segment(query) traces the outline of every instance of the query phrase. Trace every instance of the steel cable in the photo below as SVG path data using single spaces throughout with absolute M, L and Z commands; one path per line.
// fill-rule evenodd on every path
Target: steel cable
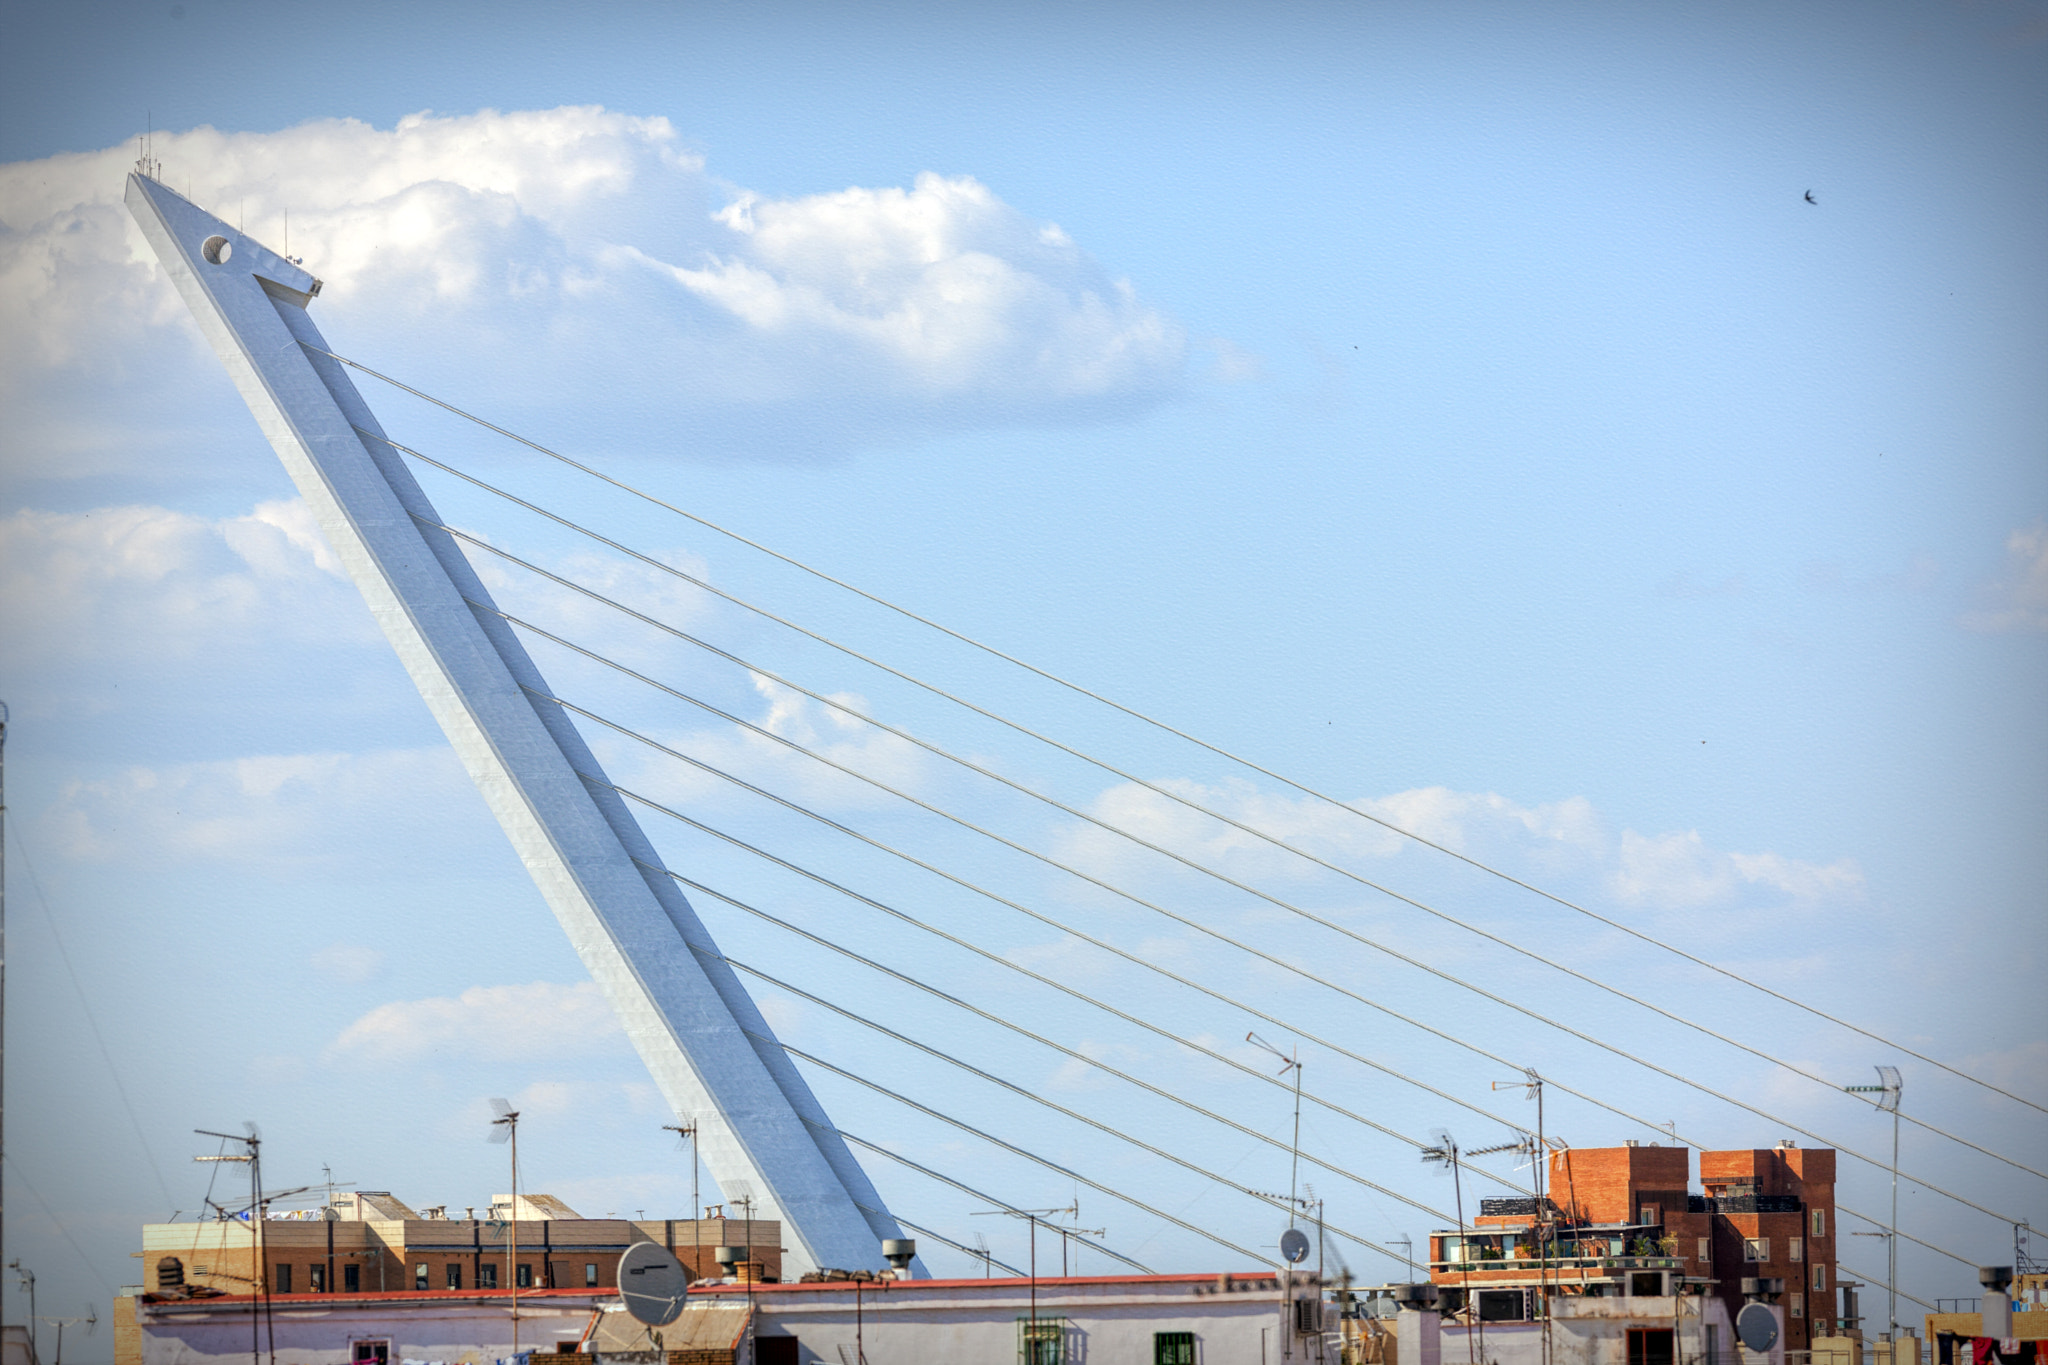
M 1770 1113 L 1612 1045 L 1515 1003 L 1453 975 L 1416 960 L 1283 900 L 1242 884 L 1219 873 L 1209 872 L 1214 876 L 1259 898 L 1376 949 L 1394 958 L 1600 1048 L 1724 1102 L 1746 1110 L 1881 1169 L 1892 1169 L 1888 1163 L 1831 1140 L 1787 1119 Z M 651 739 L 634 730 L 551 696 L 547 699 L 650 746 L 836 829 L 849 836 L 871 844 L 976 892 L 1051 924 L 1058 923 L 1006 899 L 829 819 L 817 814 Z M 1171 911 L 1143 902 L 1158 913 L 1199 932 L 1261 958 L 1398 1020 L 1504 1066 L 1515 1067 L 1514 1063 L 1490 1051 L 1412 1018 L 1286 961 L 1245 944 L 1199 922 Z M 780 682 L 784 680 L 688 634 L 562 577 L 468 534 L 424 518 L 416 518 L 468 543 L 473 544 L 518 565 L 677 637 L 698 645 L 752 671 Z M 2008 1224 L 2017 1221 L 1943 1188 L 1922 1177 L 1900 1171 L 1901 1175 L 1930 1190 Z M 1653 1129 L 1656 1125 L 1556 1080 L 1548 1080 L 1549 1085 Z M 942 756 L 954 757 L 914 736 L 842 706 L 846 712 Z M 1200 866 L 1134 836 L 1125 834 L 1134 842 L 1202 871 Z M 1047 797 L 1040 798 L 1071 814 L 1116 832 L 1113 827 Z M 686 819 L 678 813 L 619 787 L 620 792 L 677 818 Z M 471 600 L 472 609 L 510 617 L 497 608 Z M 784 683 L 805 695 L 824 701 L 830 700 L 794 684 Z M 1420 1082 L 1410 1081 L 1446 1099 L 1454 1098 Z M 957 762 L 981 772 L 988 771 L 966 760 L 955 758 Z M 989 774 L 1008 785 L 1018 786 L 995 774 Z M 1060 925 L 1068 932 L 1078 932 Z M 1520 1130 L 1520 1125 L 1508 1124 Z
M 686 641 L 960 765 L 1214 879 L 1624 1059 L 1887 1170 L 1887 1164 L 1490 991 L 1057 800 L 839 702 L 751 664 L 690 635 L 465 532 L 414 514 L 415 519 Z M 410 450 L 387 440 L 393 447 L 461 477 L 622 552 L 910 682 L 1243 831 L 1400 902 L 1788 1070 L 1841 1094 L 1841 1086 L 1555 962 L 1396 890 L 1324 860 L 1051 739 L 1024 728 L 765 611 L 688 574 Z M 1908 1114 L 1904 1120 L 2043 1180 L 2048 1174 Z M 1922 1179 L 1928 1189 L 1970 1203 Z
M 1736 973 L 1643 932 L 1352 805 L 894 603 L 506 429 L 353 360 L 302 342 L 307 347 L 621 490 L 980 651 L 1283 784 L 1314 799 L 1415 842 L 1721 976 L 1830 1023 L 1876 1041 L 1966 1081 L 2047 1114 L 2047 1107 Z M 460 477 L 469 477 L 414 451 L 405 451 Z M 1298 853 L 1293 847 L 1247 827 L 1247 831 Z M 1182 802 L 1217 819 L 1229 819 L 1200 806 Z M 380 434 L 365 432 L 373 438 L 404 450 Z M 1175 794 L 1154 788 L 1171 799 L 1180 800 Z
M 1141 1017 L 1132 1014 L 1057 979 L 1043 975 L 973 943 L 892 909 L 888 912 L 910 926 L 973 953 L 995 965 L 1064 994 L 1135 1027 L 1292 1094 L 1292 1088 L 1271 1075 Z M 928 985 L 811 932 L 670 869 L 643 862 L 638 865 L 825 948 L 916 987 L 952 999 Z M 1332 1113 L 1421 1150 L 1427 1145 L 1305 1088 L 1300 1095 Z M 1502 1186 L 1527 1195 L 1534 1191 L 1482 1168 L 1467 1168 Z M 961 1001 L 962 1006 L 1009 1028 L 1020 1027 Z
M 840 1138 L 886 1158 L 916 1172 L 1012 1214 L 1024 1214 L 1024 1210 L 910 1159 L 887 1148 L 836 1128 L 829 1128 Z M 1150 1275 L 1158 1273 L 1150 1267 L 1078 1234 L 1062 1233 L 1078 1244 L 1131 1266 L 1142 1273 Z M 949 1245 L 979 1259 L 985 1256 L 984 1252 L 949 1241 Z M 991 1260 L 1018 1275 L 1024 1273 L 991 1256 Z M 807 1123 L 814 1127 L 827 1127 L 807 1118 Z
M 925 1043 L 725 956 L 697 949 L 699 956 L 714 957 L 737 969 L 934 1058 L 962 1070 L 1029 1101 L 1130 1144 L 1159 1159 L 1202 1176 L 1230 1190 L 1295 1215 L 1286 1200 L 1254 1190 L 1099 1119 L 1091 1117 Z M 1323 1228 L 1394 1259 L 1406 1261 L 1372 1241 L 1325 1220 L 1318 1220 Z M 818 1061 L 785 1046 L 785 1050 L 813 1061 Z M 1337 1169 L 1319 1160 L 1315 1163 L 1333 1171 Z M 927 1110 L 936 1116 L 950 1120 L 950 1116 Z
M 989 1075 L 978 1068 L 867 1019 L 853 1011 L 804 990 L 738 960 L 724 957 L 729 965 L 775 987 L 884 1034 L 1041 1103 L 1047 1103 L 1041 1097 Z M 1082 1054 L 1018 1028 L 1019 1032 L 1067 1056 L 1093 1064 L 1106 1073 L 1137 1086 L 1236 1131 L 1284 1151 L 1295 1151 L 1285 1143 Z M 1443 1221 L 1451 1216 L 1362 1177 L 1326 1158 L 1303 1151 L 1298 1153 L 1301 1159 Z
M 844 1078 L 1077 1182 L 1258 1262 L 1264 1260 L 1257 1253 L 1234 1243 L 1216 1233 L 1149 1205 L 1129 1195 L 890 1089 L 878 1083 L 768 1036 L 749 1031 L 749 1035 L 779 1047 L 790 1055 Z M 1211 1174 L 1212 1179 L 1230 1188 L 1238 1188 Z

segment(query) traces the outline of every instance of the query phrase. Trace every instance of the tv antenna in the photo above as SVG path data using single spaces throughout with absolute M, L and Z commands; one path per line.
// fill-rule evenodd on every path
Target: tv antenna
M 974 1244 L 972 1248 L 972 1253 L 982 1259 L 984 1263 L 984 1279 L 990 1278 L 992 1274 L 992 1254 L 984 1234 L 976 1230 L 974 1234 Z
M 1480 1331 L 1479 1318 L 1471 1301 L 1469 1274 L 1470 1252 L 1466 1244 L 1465 1221 L 1463 1217 L 1461 1178 L 1461 1151 L 1452 1135 L 1445 1128 L 1432 1129 L 1433 1145 L 1422 1149 L 1420 1155 L 1423 1162 L 1436 1168 L 1440 1174 L 1448 1172 L 1453 1179 L 1455 1207 L 1458 1216 L 1459 1242 L 1458 1259 L 1465 1310 L 1470 1314 L 1471 1328 L 1467 1333 L 1468 1365 L 1476 1365 L 1478 1355 L 1474 1339 L 1475 1332 Z
M 679 1148 L 686 1140 L 690 1145 L 691 1156 L 692 1198 L 689 1206 L 693 1223 L 693 1246 L 697 1249 L 690 1270 L 692 1275 L 699 1273 L 701 1266 L 701 1215 L 703 1211 L 699 1204 L 699 1160 L 695 1145 L 698 1133 L 697 1123 L 694 1118 L 677 1115 L 683 1121 L 677 1124 L 663 1125 L 663 1130 L 677 1133 Z
M 1413 1240 L 1409 1235 L 1403 1234 L 1400 1238 L 1383 1242 L 1382 1245 L 1390 1247 L 1396 1245 L 1402 1246 L 1404 1250 L 1404 1258 L 1411 1278 L 1416 1274 L 1413 1256 Z
M 89 1308 L 88 1313 L 85 1317 L 53 1318 L 40 1319 L 54 1323 L 57 1328 L 57 1337 L 56 1354 L 54 1365 L 61 1365 L 63 1336 L 65 1326 L 83 1323 L 86 1328 L 86 1335 L 91 1335 L 97 1323 L 96 1309 Z
M 511 1291 L 512 1355 L 516 1358 L 519 1353 L 517 1259 L 517 1213 L 519 1196 L 516 1134 L 519 1115 L 504 1098 L 492 1098 L 489 1102 L 497 1116 L 492 1121 L 488 1141 L 493 1144 L 510 1143 L 511 1205 L 508 1214 L 509 1233 L 507 1257 L 507 1271 Z
M 1027 1332 L 1031 1358 L 1036 1360 L 1039 1349 L 1039 1320 L 1036 1310 L 1036 1287 L 1035 1236 L 1037 1226 L 1052 1215 L 1065 1215 L 1078 1218 L 1078 1198 L 1072 1206 L 1032 1210 L 1005 1207 L 993 1210 L 971 1212 L 970 1216 L 1006 1216 L 1026 1219 L 1030 1226 L 1029 1255 L 1029 1316 Z
M 1284 1052 L 1251 1032 L 1247 1032 L 1246 1040 L 1270 1054 L 1281 1062 L 1278 1075 L 1284 1076 L 1291 1070 L 1294 1076 L 1293 1138 L 1290 1149 L 1290 1180 L 1289 1197 L 1290 1209 L 1294 1210 L 1298 1179 L 1299 1144 L 1302 1074 L 1298 1041 L 1293 1052 Z M 1290 1227 L 1294 1226 L 1290 1212 Z
M 1070 1239 L 1092 1236 L 1100 1238 L 1107 1236 L 1107 1228 L 1088 1229 L 1077 1226 L 1048 1223 L 1049 1227 L 1060 1233 L 1062 1240 L 1062 1277 L 1069 1275 L 1068 1258 L 1068 1250 Z M 1078 1221 L 1078 1193 L 1066 1213 Z
M 1875 1066 L 1880 1084 L 1844 1086 L 1846 1093 L 1877 1096 L 1872 1102 L 1880 1112 L 1889 1112 L 1893 1118 L 1893 1157 L 1891 1171 L 1891 1225 L 1888 1240 L 1888 1298 L 1889 1340 L 1898 1340 L 1897 1299 L 1897 1263 L 1899 1112 L 1902 1095 L 1902 1077 L 1897 1067 Z
M 267 1200 L 281 1195 L 264 1196 L 261 1183 L 260 1154 L 262 1140 L 257 1123 L 244 1121 L 242 1134 L 223 1133 L 211 1130 L 193 1130 L 198 1135 L 216 1137 L 226 1143 L 240 1143 L 243 1150 L 239 1153 L 223 1153 L 193 1158 L 198 1163 L 238 1162 L 248 1165 L 250 1174 L 250 1197 L 247 1207 L 231 1215 L 219 1204 L 207 1199 L 224 1219 L 241 1217 L 245 1212 L 251 1225 L 253 1261 L 251 1312 L 251 1362 L 255 1365 L 261 1357 L 259 1324 L 270 1324 L 269 1277 L 265 1272 L 267 1248 L 265 1207 Z M 269 1333 L 269 1353 L 271 1365 L 275 1365 L 274 1324 Z

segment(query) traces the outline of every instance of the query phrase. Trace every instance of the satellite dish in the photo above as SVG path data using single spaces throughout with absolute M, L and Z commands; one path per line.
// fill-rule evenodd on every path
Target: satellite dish
M 1777 1343 L 1779 1334 L 1776 1314 L 1767 1306 L 1760 1303 L 1752 1303 L 1743 1307 L 1736 1319 L 1736 1332 L 1743 1345 L 1752 1352 L 1766 1353 Z
M 1283 1256 L 1290 1264 L 1298 1264 L 1306 1258 L 1310 1250 L 1309 1240 L 1303 1232 L 1295 1228 L 1289 1228 L 1281 1235 L 1279 1246 Z
M 679 1261 L 660 1245 L 650 1242 L 639 1242 L 630 1247 L 622 1257 L 618 1266 L 617 1280 L 627 1311 L 638 1321 L 650 1327 L 663 1327 L 673 1322 L 682 1314 L 690 1277 Z

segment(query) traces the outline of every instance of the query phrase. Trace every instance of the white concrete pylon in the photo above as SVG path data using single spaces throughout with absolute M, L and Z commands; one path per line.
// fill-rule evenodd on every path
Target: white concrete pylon
M 382 431 L 340 364 L 305 347 L 329 349 L 306 311 L 321 284 L 303 269 L 143 174 L 129 176 L 126 203 L 445 733 L 675 1112 L 696 1116 L 702 1159 L 722 1188 L 750 1184 L 757 1218 L 782 1220 L 785 1274 L 821 1267 L 883 1269 L 880 1241 L 904 1235 L 673 880 L 638 865 L 662 863 L 622 799 L 602 782 L 604 772 L 565 714 L 522 689 L 547 687 L 508 623 L 468 604 L 492 601 L 452 536 L 416 520 L 441 521 L 398 453 L 356 431 Z

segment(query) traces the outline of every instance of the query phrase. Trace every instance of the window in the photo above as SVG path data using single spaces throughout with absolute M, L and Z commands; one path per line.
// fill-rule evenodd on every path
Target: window
M 1661 1207 L 1656 1204 L 1642 1204 L 1639 1209 L 1639 1223 L 1654 1226 L 1661 1225 Z
M 1524 1291 L 1516 1289 L 1481 1291 L 1477 1294 L 1479 1317 L 1482 1322 L 1525 1321 L 1528 1315 Z
M 1697 1259 L 1703 1263 L 1711 1261 L 1711 1238 L 1702 1237 L 1697 1240 Z
M 1826 1211 L 1821 1208 L 1813 1208 L 1811 1212 L 1811 1236 L 1815 1238 L 1823 1238 L 1827 1235 L 1826 1230 Z
M 772 1335 L 758 1335 L 754 1342 L 754 1355 L 758 1365 L 799 1365 L 800 1355 L 799 1339 L 794 1336 Z
M 533 1284 L 532 1264 L 526 1263 L 519 1263 L 515 1268 L 515 1286 L 521 1288 L 531 1288 Z
M 1018 1319 L 1020 1358 L 1022 1365 L 1064 1365 L 1065 1320 L 1060 1318 Z
M 351 1341 L 351 1365 L 389 1365 L 389 1339 Z
M 1769 1238 L 1744 1238 L 1744 1261 L 1751 1263 L 1762 1263 L 1769 1261 Z
M 350 1263 L 343 1266 L 343 1291 L 347 1293 L 355 1293 L 360 1291 L 360 1279 L 361 1265 L 354 1263 Z
M 1812 1284 L 1813 1291 L 1818 1294 L 1828 1292 L 1826 1265 L 1817 1264 L 1813 1267 Z
M 292 1273 L 290 1264 L 281 1263 L 276 1266 L 273 1281 L 273 1292 L 280 1294 L 288 1294 L 292 1292 Z
M 597 1263 L 584 1263 L 584 1283 L 586 1287 L 594 1287 L 599 1284 Z
M 417 1263 L 414 1267 L 414 1288 L 418 1291 L 425 1291 L 429 1289 L 429 1266 L 424 1263 Z
M 1789 1296 L 1790 1305 L 1789 1316 L 1794 1319 L 1803 1319 L 1805 1315 L 1805 1295 L 1801 1293 L 1796 1293 Z
M 450 1262 L 446 1266 L 446 1288 L 450 1290 L 460 1290 L 463 1286 L 462 1268 L 459 1263 Z
M 1195 1365 L 1195 1335 L 1191 1332 L 1160 1332 L 1153 1335 L 1153 1365 Z
M 1635 1329 L 1627 1330 L 1628 1365 L 1674 1365 L 1674 1334 L 1672 1329 Z
M 326 1265 L 316 1265 L 309 1266 L 309 1287 L 311 1292 L 320 1293 L 327 1293 L 327 1284 Z
M 478 1268 L 477 1277 L 479 1289 L 496 1289 L 498 1285 L 498 1266 L 494 1263 L 485 1263 Z

